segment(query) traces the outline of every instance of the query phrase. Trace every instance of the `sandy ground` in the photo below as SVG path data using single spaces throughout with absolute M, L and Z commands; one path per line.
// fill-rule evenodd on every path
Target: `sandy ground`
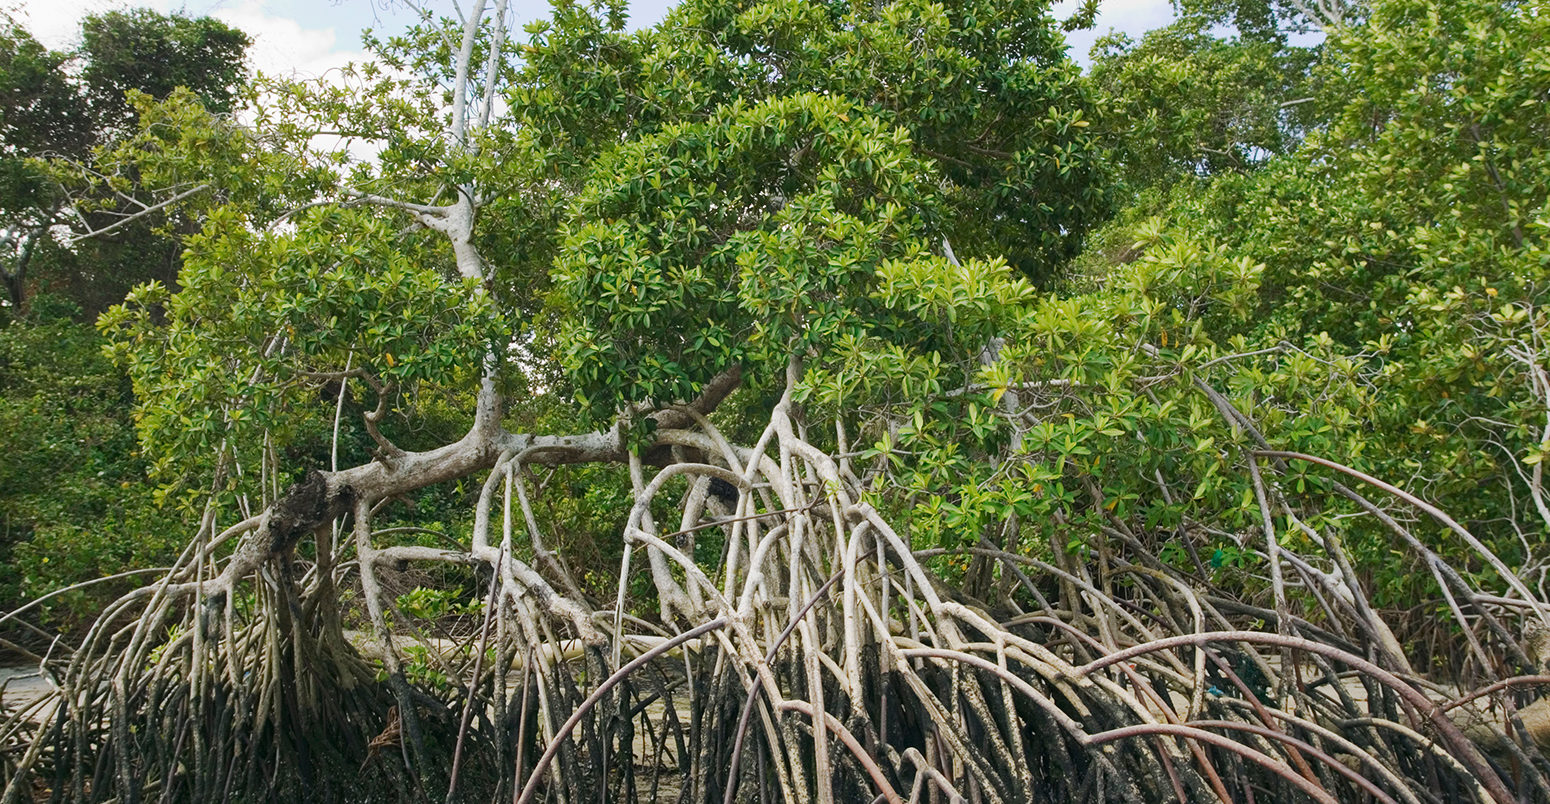
M 42 677 L 36 665 L 21 665 L 17 666 L 0 666 L 0 710 L 14 711 L 28 706 L 47 694 L 51 688 L 49 682 Z M 36 722 L 47 716 L 48 712 L 34 712 L 30 718 Z

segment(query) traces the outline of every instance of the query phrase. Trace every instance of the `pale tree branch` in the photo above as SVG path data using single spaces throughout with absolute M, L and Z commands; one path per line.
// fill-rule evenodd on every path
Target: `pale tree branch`
M 139 210 L 125 215 L 115 222 L 99 228 L 81 233 L 69 238 L 68 244 L 73 245 L 88 239 L 106 235 L 172 206 L 209 189 L 211 185 L 201 184 L 178 193 L 162 201 Z M 77 211 L 82 223 L 87 223 L 84 215 Z

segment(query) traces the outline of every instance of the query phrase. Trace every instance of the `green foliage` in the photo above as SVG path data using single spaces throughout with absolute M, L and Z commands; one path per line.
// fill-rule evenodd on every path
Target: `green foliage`
M 131 569 L 164 564 L 183 547 L 187 521 L 154 505 L 128 413 L 131 394 L 123 377 L 101 354 L 101 338 L 87 326 L 73 322 L 69 305 L 49 316 L 45 298 L 35 302 L 38 321 L 13 321 L 0 328 L 0 452 L 7 456 L 0 463 L 0 602 L 0 608 L 13 609 L 16 603 L 73 583 Z M 78 618 L 92 615 L 101 601 L 135 583 L 131 580 L 65 597 L 49 610 L 53 621 L 68 626 Z
M 1173 0 L 1174 8 L 1182 14 L 1200 16 L 1212 24 L 1231 26 L 1243 36 L 1256 39 L 1284 39 L 1291 35 L 1304 34 L 1360 23 L 1367 12 L 1368 0 L 1266 0 Z
M 102 153 L 128 135 L 137 121 L 132 96 L 165 98 L 182 86 L 214 113 L 230 113 L 244 77 L 243 54 L 249 42 L 245 35 L 210 18 L 193 19 L 141 10 L 88 16 L 82 23 L 82 43 L 77 53 L 49 53 L 9 16 L 0 21 L 0 91 L 0 220 L 6 232 L 0 239 L 0 270 L 12 312 L 24 311 L 27 296 L 39 288 L 71 299 L 89 318 L 121 300 L 130 286 L 147 280 L 176 281 L 178 244 L 166 235 L 187 224 L 163 213 L 129 223 L 122 217 L 152 204 L 134 198 L 141 188 L 136 172 L 115 174 Z M 59 232 L 102 231 L 102 236 L 83 242 L 60 243 Z M 64 214 L 74 195 L 75 214 Z
M 636 34 L 616 33 L 577 6 L 563 5 L 551 23 L 537 23 L 513 104 L 560 166 L 593 156 L 619 140 L 651 135 L 676 123 L 715 118 L 720 108 L 739 100 L 754 108 L 761 102 L 808 93 L 845 100 L 869 119 L 907 130 L 914 154 L 932 160 L 942 184 L 943 232 L 964 255 L 1003 256 L 1027 276 L 1053 278 L 1080 247 L 1083 236 L 1109 212 L 1108 177 L 1097 138 L 1090 128 L 1092 101 L 1044 0 L 865 3 L 811 3 L 788 0 L 730 3 L 693 0 L 683 4 L 659 27 Z
M 241 75 L 246 36 L 219 23 L 140 11 L 87 17 L 79 53 L 50 53 L 7 16 L 0 31 L 0 225 L 0 277 L 6 281 L 7 300 L 0 323 L 0 493 L 0 608 L 79 582 L 127 570 L 165 564 L 181 550 L 190 521 L 187 510 L 159 506 L 136 443 L 129 382 L 102 354 L 103 340 L 82 320 L 120 300 L 131 285 L 152 277 L 176 279 L 179 243 L 153 231 L 153 225 L 169 226 L 165 218 L 121 227 L 110 239 L 66 245 L 57 233 L 80 222 L 61 213 L 67 197 L 58 183 L 63 163 L 78 171 L 134 121 L 125 92 L 145 91 L 163 97 L 181 83 L 191 83 L 211 107 L 229 112 Z M 69 629 L 137 581 L 130 578 L 59 597 L 43 612 L 50 622 Z M 111 224 L 119 201 L 83 207 L 89 228 Z M 133 176 L 124 176 L 100 197 L 137 191 Z
M 99 323 L 113 339 L 112 355 L 124 362 L 136 387 L 136 425 L 158 476 L 170 483 L 219 467 L 229 472 L 227 487 L 236 491 L 239 481 L 230 460 L 255 465 L 263 460 L 266 440 L 288 445 L 323 413 L 317 387 L 345 372 L 356 371 L 391 392 L 416 393 L 422 385 L 448 385 L 473 375 L 501 325 L 479 292 L 444 277 L 430 252 L 398 246 L 391 222 L 364 210 L 317 208 L 294 217 L 290 232 L 256 232 L 233 210 L 219 210 L 206 220 L 204 232 L 188 241 L 179 293 L 171 294 L 159 285 L 144 286 Z
M 1009 263 L 1026 274 L 1054 277 L 1107 207 L 1109 196 L 1084 86 L 1042 1 L 1020 4 L 1009 27 L 989 3 L 824 7 L 772 1 L 740 9 L 689 3 L 656 29 L 632 34 L 581 5 L 562 4 L 550 22 L 534 25 L 520 69 L 501 69 L 511 117 L 469 129 L 467 148 L 451 147 L 441 132 L 445 99 L 428 83 L 392 78 L 377 65 L 353 67 L 344 87 L 275 82 L 248 99 L 259 135 L 231 129 L 184 95 L 138 107 L 143 127 L 115 155 L 136 174 L 170 187 L 207 180 L 215 190 L 190 201 L 189 212 L 216 209 L 195 247 L 235 256 L 263 253 L 216 277 L 254 276 L 251 304 L 237 304 L 196 266 L 182 277 L 219 297 L 190 322 L 231 321 L 249 353 L 277 330 L 260 309 L 284 318 L 295 297 L 275 296 L 263 262 L 308 242 L 308 216 L 283 219 L 298 232 L 269 251 L 249 243 L 242 225 L 267 226 L 285 206 L 346 204 L 368 192 L 439 200 L 455 184 L 484 199 L 474 240 L 491 272 L 485 288 L 510 323 L 510 335 L 536 365 L 521 368 L 530 379 L 544 374 L 551 343 L 594 422 L 638 401 L 684 398 L 721 370 L 740 364 L 756 379 L 772 377 L 791 355 L 821 351 L 841 337 L 915 338 L 922 331 L 869 299 L 880 266 L 888 259 L 915 260 L 945 235 L 964 253 L 1007 254 Z M 229 365 L 199 393 L 175 393 L 146 379 L 159 373 L 181 383 L 238 354 L 229 338 L 190 338 L 136 374 L 146 405 L 142 433 L 173 433 L 153 449 L 174 463 L 216 443 L 230 422 L 221 406 L 273 411 L 276 401 L 235 388 L 248 380 Z M 432 21 L 377 46 L 385 66 L 445 80 L 449 23 Z M 321 127 L 377 140 L 380 158 L 367 165 L 311 149 L 308 133 Z M 381 259 L 440 262 L 431 240 L 413 234 L 392 242 L 373 231 Z M 491 319 L 475 308 L 442 337 L 463 349 L 508 338 L 500 324 L 468 339 Z M 158 336 L 115 315 L 108 326 L 142 356 Z M 164 297 L 152 290 L 135 298 L 142 326 Z M 379 372 L 385 354 L 357 343 L 356 359 Z M 284 442 L 289 436 L 266 411 L 253 425 Z M 343 369 L 342 351 L 311 371 Z M 388 210 L 378 216 L 401 224 L 414 217 Z M 476 41 L 476 63 L 491 43 Z M 175 323 L 180 298 L 167 297 Z M 558 293 L 547 294 L 552 265 Z M 222 224 L 231 213 L 248 224 Z
M 1119 33 L 1097 43 L 1091 77 L 1105 99 L 1099 119 L 1103 131 L 1114 148 L 1125 184 L 1138 189 L 1174 183 L 1184 178 L 1250 170 L 1273 157 L 1292 152 L 1316 115 L 1316 87 L 1310 72 L 1319 50 L 1289 45 L 1279 37 L 1243 36 L 1226 40 L 1212 34 L 1210 17 L 1188 14 L 1170 26 L 1150 32 L 1138 43 Z
M 1311 136 L 1301 147 L 1281 138 L 1257 168 L 1192 166 L 1187 139 L 1120 150 L 1146 194 L 1082 263 L 1084 275 L 1063 297 L 1041 296 L 1008 284 L 987 293 L 983 269 L 939 274 L 920 261 L 888 273 L 883 296 L 935 314 L 922 317 L 941 328 L 957 323 L 933 298 L 947 298 L 956 312 L 1003 311 L 962 342 L 920 332 L 908 347 L 860 338 L 838 342 L 809 373 L 810 400 L 822 401 L 868 439 L 867 459 L 881 462 L 878 502 L 912 525 L 917 542 L 952 547 L 990 543 L 1043 553 L 1085 555 L 1102 547 L 1067 535 L 1105 533 L 1151 548 L 1179 567 L 1252 587 L 1259 511 L 1244 463 L 1257 444 L 1235 418 L 1241 412 L 1274 447 L 1330 456 L 1403 484 L 1460 516 L 1510 561 L 1529 557 L 1524 538 L 1547 528 L 1538 468 L 1547 454 L 1544 332 L 1538 311 L 1545 291 L 1546 165 L 1545 63 L 1528 43 L 1547 41 L 1543 17 L 1528 6 L 1413 2 L 1374 3 L 1358 27 L 1335 31 L 1304 85 L 1319 93 Z M 1273 112 L 1287 88 L 1193 65 L 1170 67 L 1167 46 L 1196 58 L 1287 52 L 1261 38 L 1222 42 L 1183 26 L 1155 34 L 1136 50 L 1116 51 L 1094 74 L 1137 103 L 1201 111 L 1241 102 L 1283 135 L 1290 131 Z M 1329 498 L 1329 481 L 1293 465 L 1278 483 L 1306 525 L 1338 536 L 1379 581 L 1377 600 L 1385 605 L 1429 594 L 1425 569 L 1395 561 L 1387 529 Z M 1140 91 L 1148 70 L 1170 70 L 1182 80 L 1158 97 Z M 1308 537 L 1275 511 L 1271 519 L 1289 545 Z M 1462 547 L 1421 525 L 1421 532 L 1445 555 L 1458 556 Z M 1234 81 L 1266 88 L 1260 96 L 1235 96 Z M 1252 130 L 1222 131 L 1222 142 L 1245 144 Z M 1231 112 L 1222 119 L 1245 125 L 1253 116 Z M 985 296 L 1022 303 L 986 304 Z
M 383 64 L 353 68 L 344 87 L 275 82 L 247 96 L 253 130 L 233 127 L 189 92 L 135 101 L 140 128 L 111 153 L 114 181 L 212 185 L 182 208 L 199 217 L 177 290 L 152 284 L 102 321 L 136 386 L 139 436 L 171 489 L 213 472 L 223 493 L 271 495 L 284 478 L 277 452 L 319 465 L 345 371 L 355 374 L 347 413 L 372 407 L 351 394 L 374 382 L 396 413 L 437 415 L 436 432 L 455 432 L 487 354 L 501 363 L 510 428 L 572 433 L 637 409 L 691 398 L 718 373 L 740 368 L 748 383 L 719 413 L 732 432 L 772 402 L 788 366 L 801 368 L 796 403 L 840 426 L 809 437 L 848 456 L 884 508 L 921 544 L 955 548 L 986 543 L 1065 561 L 1106 556 L 1114 539 L 1220 583 L 1255 589 L 1263 521 L 1246 463 L 1258 443 L 1329 456 L 1399 480 L 1464 516 L 1508 556 L 1523 557 L 1516 535 L 1541 532 L 1539 469 L 1549 453 L 1545 359 L 1547 76 L 1543 3 L 1384 1 L 1343 10 L 1342 25 L 1298 16 L 1283 2 L 1183 2 L 1183 20 L 1136 43 L 1110 40 L 1087 78 L 1062 56 L 1063 41 L 1046 3 L 689 2 L 654 29 L 626 34 L 612 12 L 565 2 L 496 73 L 507 115 L 446 133 L 451 22 L 433 21 L 377 46 Z M 628 482 L 618 468 L 563 469 L 543 480 L 569 492 L 547 506 L 561 555 L 577 556 L 588 589 L 608 595 Z M 1412 583 L 1375 524 L 1330 501 L 1328 477 L 1298 464 L 1275 472 L 1277 537 L 1303 548 L 1310 530 L 1338 536 L 1396 600 Z M 460 279 L 434 207 L 465 197 L 481 204 L 469 241 L 487 269 L 482 282 Z M 313 130 L 373 138 L 380 158 L 366 164 L 313 147 Z M 1133 202 L 1069 274 L 1071 258 L 1122 197 Z M 1317 24 L 1330 31 L 1319 48 L 1293 46 L 1288 35 Z M 345 432 L 345 454 L 363 458 L 367 442 Z
M 868 118 L 842 101 L 803 95 L 747 106 L 733 103 L 703 123 L 672 126 L 605 159 L 571 213 L 578 223 L 556 263 L 556 281 L 571 318 L 560 336 L 568 363 L 599 420 L 633 400 L 690 398 L 701 383 L 737 364 L 761 370 L 764 378 L 784 368 L 787 357 L 817 350 L 870 324 L 865 296 L 883 259 L 917 253 L 934 210 L 924 165 L 911 154 L 905 133 Z
M 61 204 L 60 195 L 33 159 L 49 152 L 80 157 L 94 139 L 87 122 L 87 106 L 65 74 L 66 54 L 47 51 L 28 33 L 7 16 L 0 19 L 0 146 L 0 222 L 4 223 L 6 234 L 0 238 L 0 279 L 5 283 L 7 314 L 15 315 L 25 298 L 29 268 L 34 261 L 47 261 L 37 253 L 52 243 L 46 232 Z
M 96 128 L 102 131 L 121 131 L 132 125 L 136 114 L 125 96 L 129 88 L 159 99 L 182 87 L 192 92 L 214 113 L 231 113 L 245 77 L 244 53 L 251 42 L 245 34 L 210 17 L 192 18 L 176 14 L 168 16 L 144 8 L 127 11 L 113 11 L 86 17 L 81 28 L 81 49 L 85 57 L 80 76 Z
M 64 70 L 67 54 L 47 50 L 13 20 L 7 18 L 0 34 L 0 85 L 3 104 L 0 108 L 0 135 L 10 151 L 26 155 L 40 154 L 48 150 L 70 154 L 80 154 L 94 137 L 86 127 L 84 102 L 70 82 Z
M 1206 327 L 1212 340 L 1268 345 L 1283 340 L 1348 356 L 1367 403 L 1347 410 L 1359 427 L 1326 419 L 1337 439 L 1326 449 L 1444 505 L 1506 556 L 1523 556 L 1522 537 L 1545 532 L 1538 467 L 1545 435 L 1547 398 L 1543 381 L 1545 320 L 1539 311 L 1549 284 L 1545 209 L 1550 190 L 1550 121 L 1543 99 L 1550 86 L 1550 65 L 1538 51 L 1550 37 L 1541 3 L 1388 1 L 1372 4 L 1362 25 L 1332 32 L 1318 75 L 1327 124 L 1298 151 L 1253 174 L 1219 178 L 1205 193 L 1176 194 L 1160 226 L 1264 266 L 1252 316 Z M 1386 565 L 1376 534 L 1357 534 L 1375 565 Z M 1403 590 L 1405 568 L 1387 567 L 1388 582 Z
M 1138 260 L 1115 269 L 1101 289 L 1064 298 L 1035 295 L 1004 272 L 957 269 L 927 273 L 931 280 L 897 278 L 886 286 L 890 302 L 930 309 L 933 297 L 951 299 L 958 314 L 1004 340 L 992 358 L 968 347 L 986 341 L 972 337 L 926 356 L 841 348 L 837 367 L 812 375 L 816 397 L 867 419 L 905 421 L 877 435 L 863 458 L 882 462 L 894 485 L 878 502 L 897 507 L 919 543 L 950 547 L 979 545 L 981 539 L 1040 554 L 1051 549 L 1083 553 L 1088 546 L 1068 536 L 1119 527 L 1139 536 L 1171 534 L 1200 521 L 1229 532 L 1251 529 L 1259 516 L 1240 461 L 1253 442 L 1198 390 L 1195 379 L 1214 386 L 1285 447 L 1323 454 L 1340 451 L 1336 434 L 1360 427 L 1356 414 L 1369 402 L 1359 385 L 1349 382 L 1357 366 L 1325 345 L 1276 358 L 1232 357 L 1251 348 L 1241 336 L 1213 343 L 1211 331 L 1246 325 L 1252 316 L 1262 266 L 1196 241 L 1154 233 Z M 1326 490 L 1306 483 L 1297 492 Z
M 437 589 L 418 586 L 403 595 L 399 595 L 395 603 L 398 611 L 409 617 L 424 620 L 437 620 L 445 617 L 483 613 L 483 602 L 463 602 L 458 590 Z

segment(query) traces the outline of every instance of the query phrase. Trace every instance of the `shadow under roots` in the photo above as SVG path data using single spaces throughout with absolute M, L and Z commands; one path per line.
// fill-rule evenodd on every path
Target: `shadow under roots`
M 719 447 L 717 431 L 658 430 L 657 437 L 723 456 L 722 463 L 675 462 L 651 477 L 631 458 L 636 500 L 627 521 L 618 595 L 604 605 L 590 599 L 543 543 L 518 450 L 503 451 L 483 484 L 470 545 L 453 550 L 384 541 L 398 529 L 372 530 L 372 500 L 354 500 L 354 561 L 332 546 L 334 504 L 310 506 L 318 563 L 301 572 L 288 541 L 276 555 L 259 516 L 228 529 L 250 537 L 217 575 L 206 551 L 222 537 L 197 541 L 161 584 L 133 592 L 108 607 L 70 657 L 40 736 L 4 762 L 6 801 L 139 802 L 271 801 L 753 804 L 905 802 L 1320 802 L 1550 801 L 1550 766 L 1516 712 L 1550 705 L 1528 697 L 1547 677 L 1523 674 L 1468 691 L 1417 676 L 1353 578 L 1341 581 L 1352 602 L 1339 607 L 1312 593 L 1267 610 L 1162 562 L 1122 531 L 1094 533 L 1099 561 L 1057 554 L 1057 565 L 988 544 L 956 551 L 994 562 L 1006 588 L 989 604 L 947 586 L 928 562 L 947 549 L 916 550 L 866 501 L 862 484 L 797 434 L 782 405 L 771 418 L 785 461 Z M 491 569 L 479 632 L 407 646 L 407 626 L 378 570 L 409 561 Z M 1505 638 L 1550 617 L 1519 579 L 1503 573 L 1525 605 L 1506 609 L 1456 574 L 1444 578 L 1477 616 L 1468 636 L 1480 668 L 1550 666 L 1549 653 Z M 340 600 L 358 587 L 380 653 L 370 662 L 343 635 Z M 677 476 L 689 477 L 679 531 L 662 535 L 649 510 Z M 661 616 L 655 623 L 625 614 L 630 576 L 650 571 Z M 704 569 L 689 538 L 719 528 L 722 558 Z M 710 477 L 737 486 L 735 507 L 705 508 Z M 0 746 L 32 727 L 19 715 L 0 719 Z M 531 567 L 511 539 L 525 528 L 533 546 Z M 1507 659 L 1483 651 L 1480 634 L 1496 639 Z M 1276 546 L 1291 567 L 1313 565 Z
M 178 627 L 158 627 L 168 610 L 154 605 L 127 634 L 162 634 L 164 639 L 91 638 L 74 660 L 54 720 L 44 726 L 31 790 L 10 800 L 419 802 L 510 800 L 531 781 L 534 801 L 739 802 L 746 804 L 817 800 L 819 779 L 832 802 L 874 801 L 883 781 L 903 800 L 1014 802 L 1296 801 L 1308 799 L 1283 773 L 1219 746 L 1158 736 L 1090 743 L 1081 737 L 1167 721 L 1168 673 L 1123 671 L 1112 684 L 1042 676 L 1027 661 L 996 663 L 987 646 L 999 638 L 1050 645 L 1057 634 L 1025 624 L 997 634 L 966 632 L 960 644 L 987 657 L 990 665 L 910 657 L 875 642 L 859 649 L 859 696 L 853 701 L 836 672 L 811 672 L 819 658 L 786 645 L 766 669 L 785 702 L 808 702 L 833 717 L 826 735 L 815 734 L 812 714 L 771 705 L 757 669 L 710 638 L 697 639 L 635 667 L 599 699 L 600 684 L 615 675 L 605 642 L 546 659 L 531 643 L 508 637 L 491 646 L 478 672 L 436 685 L 385 676 L 347 642 L 325 603 L 295 605 L 261 592 L 254 618 L 232 633 L 204 633 L 190 612 Z M 1265 691 L 1240 680 L 1230 647 L 1211 679 L 1231 689 L 1204 698 L 1194 724 L 1243 722 Z M 1431 747 L 1403 735 L 1384 735 L 1373 751 L 1387 750 L 1399 772 L 1468 796 L 1471 780 L 1422 761 Z M 1356 792 L 1349 781 L 1321 765 L 1307 771 L 1324 790 Z M 1369 710 L 1399 718 L 1398 705 L 1374 683 Z M 1138 712 L 1135 701 L 1151 698 L 1159 716 L 1152 722 Z M 547 770 L 534 766 L 551 746 L 554 760 Z

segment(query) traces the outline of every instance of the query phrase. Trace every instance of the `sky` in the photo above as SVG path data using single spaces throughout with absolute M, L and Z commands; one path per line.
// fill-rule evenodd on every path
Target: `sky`
M 166 14 L 177 10 L 191 16 L 213 16 L 248 33 L 256 41 L 250 53 L 254 68 L 269 74 L 319 77 L 349 62 L 363 60 L 360 32 L 369 27 L 381 33 L 397 33 L 416 18 L 401 0 L 20 0 L 18 16 L 42 43 L 57 50 L 70 46 L 78 31 L 79 20 L 87 14 L 131 7 L 147 7 Z M 1097 29 L 1068 34 L 1072 55 L 1082 62 L 1093 41 L 1111 28 L 1136 35 L 1166 23 L 1172 16 L 1169 0 L 1102 0 Z M 664 17 L 673 0 L 631 0 L 631 27 L 651 25 Z M 548 0 L 508 0 L 520 24 L 548 15 Z M 420 0 L 438 13 L 449 13 L 457 0 Z M 1062 0 L 1056 4 L 1056 15 L 1063 18 L 1074 10 L 1077 0 Z

